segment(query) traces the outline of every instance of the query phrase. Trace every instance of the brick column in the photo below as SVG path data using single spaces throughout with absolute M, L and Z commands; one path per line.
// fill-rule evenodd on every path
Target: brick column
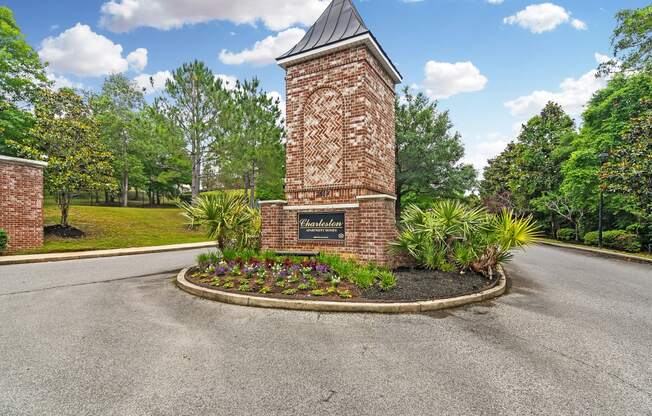
M 7 253 L 25 249 L 43 246 L 43 170 L 47 164 L 42 162 L 16 158 L 0 155 L 0 225 L 8 234 L 10 239 Z
M 288 204 L 286 201 L 278 200 L 271 201 L 260 201 L 262 220 L 261 245 L 262 250 L 279 250 L 283 248 L 283 222 L 284 216 L 283 207 Z
M 390 252 L 390 244 L 396 239 L 397 233 L 395 214 L 395 202 L 396 198 L 390 195 L 368 195 L 356 197 L 360 205 L 359 212 L 359 233 L 358 237 L 359 249 L 359 256 L 361 260 L 384 266 L 392 267 L 396 266 L 395 262 L 395 258 Z

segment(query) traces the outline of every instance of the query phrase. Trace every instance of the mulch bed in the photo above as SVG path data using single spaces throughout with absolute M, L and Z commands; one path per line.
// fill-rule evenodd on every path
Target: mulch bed
M 76 228 L 71 226 L 52 225 L 44 227 L 44 232 L 45 236 L 53 236 L 65 238 L 80 238 L 84 236 L 84 232 Z
M 293 295 L 284 295 L 280 293 L 261 294 L 256 291 L 242 292 L 237 289 L 241 279 L 233 278 L 234 288 L 216 287 L 210 284 L 211 278 L 201 276 L 195 267 L 187 273 L 187 279 L 197 285 L 230 293 L 235 293 L 261 297 L 287 299 L 332 301 L 375 302 L 387 303 L 392 302 L 410 302 L 450 298 L 479 292 L 487 289 L 495 285 L 496 281 L 489 282 L 483 275 L 468 272 L 462 275 L 457 272 L 446 272 L 418 269 L 399 269 L 394 272 L 397 279 L 397 286 L 386 292 L 382 291 L 376 286 L 362 290 L 344 280 L 340 283 L 339 288 L 348 290 L 353 296 L 349 299 L 343 299 L 336 295 L 313 296 L 303 290 Z M 270 279 L 266 284 L 273 287 L 273 279 Z
M 495 281 L 491 282 L 481 275 L 476 273 L 468 272 L 462 275 L 457 272 L 447 272 L 419 269 L 400 269 L 394 272 L 397 280 L 397 286 L 390 291 L 384 292 L 377 287 L 373 287 L 362 291 L 361 296 L 369 300 L 403 302 L 419 301 L 450 298 L 479 292 L 489 288 L 494 285 Z

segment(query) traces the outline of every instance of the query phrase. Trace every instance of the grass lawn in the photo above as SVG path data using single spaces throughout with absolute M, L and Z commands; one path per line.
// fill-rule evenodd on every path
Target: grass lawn
M 202 230 L 190 231 L 184 224 L 184 220 L 179 209 L 173 208 L 130 208 L 81 206 L 75 205 L 70 208 L 69 221 L 71 225 L 84 231 L 85 237 L 77 239 L 67 239 L 56 237 L 47 237 L 43 247 L 24 251 L 20 254 L 62 252 L 163 245 L 170 244 L 201 242 L 208 240 Z M 45 208 L 45 225 L 57 224 L 59 220 L 59 211 L 56 205 L 47 204 Z

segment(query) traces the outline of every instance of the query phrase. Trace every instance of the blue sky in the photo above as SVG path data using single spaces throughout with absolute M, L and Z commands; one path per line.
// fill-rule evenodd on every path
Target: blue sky
M 404 76 L 404 84 L 438 99 L 442 109 L 448 109 L 467 149 L 467 161 L 480 168 L 488 158 L 498 153 L 518 133 L 518 126 L 541 108 L 549 98 L 558 101 L 576 118 L 581 114 L 582 107 L 594 91 L 606 82 L 592 76 L 598 60 L 609 53 L 609 38 L 615 24 L 613 16 L 619 9 L 645 6 L 649 2 L 641 0 L 526 1 L 522 0 L 353 0 L 364 20 Z M 160 87 L 169 71 L 192 59 L 202 59 L 218 74 L 229 80 L 258 76 L 266 90 L 284 95 L 284 72 L 271 59 L 293 45 L 326 6 L 327 0 L 194 0 L 191 5 L 180 0 L 10 0 L 5 2 L 12 10 L 28 41 L 50 64 L 50 75 L 58 84 L 97 89 L 107 73 L 122 72 L 146 85 L 150 75 L 155 75 Z

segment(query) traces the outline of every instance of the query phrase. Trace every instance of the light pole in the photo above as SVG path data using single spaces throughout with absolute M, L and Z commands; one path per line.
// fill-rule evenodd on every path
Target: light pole
M 599 248 L 603 248 L 603 219 L 604 197 L 604 190 L 602 185 L 600 183 L 599 209 L 598 228 L 598 244 Z M 601 153 L 598 156 L 599 158 L 601 168 L 607 160 L 609 155 L 608 153 Z

